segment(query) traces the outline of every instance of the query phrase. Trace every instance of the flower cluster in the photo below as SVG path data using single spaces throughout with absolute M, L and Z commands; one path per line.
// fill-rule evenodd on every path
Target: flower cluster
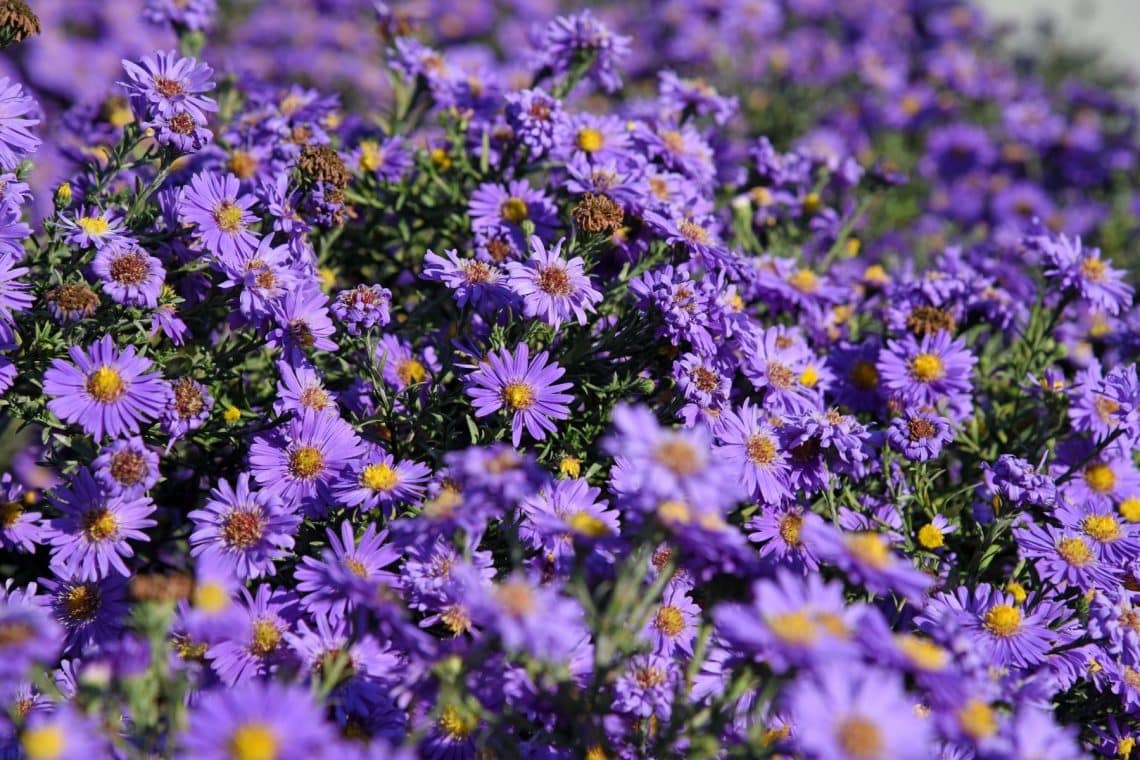
M 1140 733 L 1140 308 L 1134 304 L 1140 137 L 1131 95 L 1093 64 L 1076 76 L 1041 50 L 1015 59 L 968 0 L 637 2 L 578 10 L 542 2 L 215 2 L 211 0 L 43 1 L 0 72 L 0 758 L 585 758 L 787 756 L 851 760 L 1130 757 Z M 61 78 L 59 51 L 88 64 Z

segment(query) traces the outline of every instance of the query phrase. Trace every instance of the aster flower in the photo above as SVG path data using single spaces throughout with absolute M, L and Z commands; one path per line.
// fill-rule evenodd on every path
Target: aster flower
M 429 345 L 420 353 L 413 351 L 412 346 L 404 340 L 392 334 L 384 334 L 379 340 L 376 349 L 375 358 L 382 366 L 382 374 L 385 381 L 398 390 L 402 391 L 409 387 L 423 383 L 429 378 L 429 372 L 441 369 L 436 359 L 434 349 Z
M 915 568 L 909 560 L 901 558 L 892 551 L 884 537 L 870 530 L 848 533 L 837 529 L 814 514 L 804 518 L 803 529 L 804 540 L 823 561 L 831 563 L 843 570 L 854 581 L 862 584 L 873 593 L 896 593 L 917 604 L 932 583 L 931 578 Z
M 48 667 L 55 662 L 62 648 L 64 632 L 62 628 L 50 615 L 50 611 L 38 598 L 21 594 L 7 594 L 0 588 L 0 638 L 0 700 L 7 700 L 9 686 L 24 678 L 32 666 Z
M 255 491 L 250 486 L 248 473 L 241 473 L 233 487 L 225 480 L 220 480 L 210 493 L 210 498 L 202 509 L 191 511 L 188 516 L 195 526 L 190 536 L 191 556 L 210 554 L 210 559 L 220 566 L 230 570 L 240 579 L 246 580 L 275 574 L 274 561 L 288 557 L 294 544 L 293 535 L 301 523 L 300 516 L 283 505 L 277 496 L 264 490 Z
M 126 305 L 156 308 L 161 293 L 166 273 L 160 261 L 144 252 L 141 248 L 108 243 L 100 247 L 91 265 L 92 271 L 101 281 L 103 290 L 115 302 Z
M 179 205 L 179 219 L 184 224 L 195 226 L 204 246 L 208 251 L 221 258 L 237 259 L 252 254 L 258 247 L 258 237 L 250 228 L 258 219 L 249 209 L 257 202 L 253 196 L 240 194 L 240 181 L 231 174 L 220 176 L 212 172 L 203 171 L 193 176 L 183 191 Z
M 586 325 L 587 313 L 595 310 L 595 304 L 602 300 L 602 294 L 596 290 L 584 272 L 584 260 L 579 256 L 566 261 L 562 256 L 561 251 L 565 238 L 560 239 L 549 251 L 537 235 L 530 238 L 532 255 L 525 263 L 508 262 L 506 266 L 510 276 L 508 286 L 521 297 L 524 314 L 528 317 L 541 319 L 556 329 L 564 321 L 574 317 L 579 325 Z
M 162 427 L 170 436 L 172 441 L 185 436 L 188 432 L 198 429 L 205 422 L 213 408 L 213 399 L 203 384 L 189 377 L 181 377 L 173 383 L 169 402 L 163 412 L 162 419 Z
M 542 660 L 555 661 L 564 660 L 582 636 L 586 633 L 582 609 L 576 601 L 563 595 L 553 585 L 537 586 L 524 576 L 515 574 L 496 584 L 486 584 L 478 574 L 466 581 L 471 599 L 472 620 L 487 630 L 496 633 L 507 651 L 523 652 Z
M 533 439 L 540 441 L 557 430 L 553 420 L 566 419 L 569 415 L 568 403 L 574 398 L 566 392 L 573 384 L 554 382 L 564 374 L 564 370 L 555 363 L 547 363 L 548 353 L 543 351 L 531 359 L 528 346 L 521 342 L 512 353 L 504 349 L 492 354 L 467 376 L 467 393 L 472 398 L 476 417 L 484 417 L 502 409 L 512 415 L 512 443 L 516 448 L 520 444 L 524 427 Z
M 309 556 L 303 557 L 295 573 L 302 606 L 313 614 L 326 615 L 333 620 L 340 620 L 357 606 L 351 589 L 355 586 L 368 586 L 369 593 L 379 586 L 394 588 L 399 585 L 399 577 L 385 569 L 401 557 L 402 551 L 387 543 L 388 531 L 377 531 L 376 525 L 369 525 L 357 540 L 352 522 L 346 520 L 341 523 L 339 531 L 327 527 L 328 547 L 321 554 L 319 559 Z
M 788 467 L 787 458 L 775 429 L 762 419 L 761 411 L 746 401 L 738 410 L 726 410 L 722 415 L 723 423 L 718 436 L 721 445 L 715 452 L 737 466 L 740 480 L 753 497 L 766 504 L 777 505 L 791 496 L 787 481 Z
M 145 122 L 155 115 L 169 118 L 181 113 L 189 114 L 197 123 L 205 123 L 208 114 L 217 110 L 216 102 L 203 94 L 215 88 L 212 79 L 213 71 L 208 65 L 193 58 L 183 58 L 173 51 L 160 51 L 151 56 L 144 56 L 138 64 L 127 60 L 121 61 L 129 81 L 119 83 L 127 90 L 133 112 L 140 122 Z
M 296 599 L 292 593 L 274 590 L 267 584 L 261 584 L 253 595 L 246 588 L 240 588 L 242 599 L 237 633 L 210 646 L 205 655 L 214 671 L 227 687 L 252 682 L 259 676 L 265 676 L 273 673 L 293 659 L 284 641 L 284 636 L 297 616 Z
M 530 149 L 533 157 L 538 158 L 547 153 L 553 145 L 556 128 L 564 118 L 561 102 L 540 88 L 535 88 L 508 93 L 504 96 L 507 104 L 505 111 L 508 122 L 514 130 L 516 137 Z
M 752 532 L 748 534 L 749 540 L 760 544 L 759 550 L 760 556 L 774 560 L 777 564 L 784 565 L 793 570 L 807 569 L 813 571 L 818 570 L 818 559 L 802 539 L 803 509 L 785 505 L 763 511 L 746 525 Z
M 461 308 L 469 303 L 477 308 L 482 305 L 497 306 L 506 301 L 505 278 L 503 271 L 496 265 L 477 258 L 467 259 L 460 258 L 454 249 L 444 250 L 444 257 L 429 250 L 425 255 L 423 271 L 421 275 L 424 279 L 443 283 L 453 291 L 457 303 Z
M 102 737 L 93 721 L 70 705 L 62 704 L 49 711 L 36 711 L 31 714 L 19 737 L 19 746 L 23 750 L 22 755 L 30 760 L 81 760 L 102 755 L 110 751 L 107 741 Z
M 398 461 L 390 454 L 374 444 L 366 444 L 365 453 L 351 464 L 345 477 L 335 485 L 336 497 L 340 503 L 368 510 L 400 503 L 412 502 L 422 498 L 425 492 L 425 484 L 431 473 L 430 466 L 414 461 Z
M 811 355 L 799 333 L 780 327 L 771 327 L 758 332 L 747 344 L 747 361 L 742 368 L 744 373 L 752 382 L 755 388 L 765 390 L 764 403 L 765 408 L 776 414 L 802 413 L 813 410 L 818 404 L 816 392 L 800 381 L 810 365 Z
M 92 247 L 98 249 L 111 245 L 128 250 L 136 248 L 138 244 L 127 234 L 122 212 L 116 209 L 103 209 L 92 208 L 78 210 L 74 216 L 59 215 L 58 219 L 60 227 L 67 232 L 65 242 L 85 248 Z
M 33 491 L 27 491 L 18 481 L 14 480 L 11 473 L 5 472 L 0 478 L 0 549 L 10 550 L 22 553 L 36 552 L 36 545 L 45 542 L 45 532 L 41 521 L 42 513 L 28 510 L 38 502 L 38 494 Z
M 1061 587 L 1074 586 L 1086 593 L 1095 588 L 1114 588 L 1118 582 L 1121 574 L 1118 567 L 1098 556 L 1092 537 L 1073 530 L 1041 526 L 1026 521 L 1014 529 L 1014 535 L 1017 540 L 1020 556 L 1031 561 L 1040 577 Z
M 378 326 L 382 327 L 388 324 L 391 318 L 389 310 L 391 298 L 391 291 L 378 285 L 359 285 L 353 289 L 340 291 L 333 300 L 331 310 L 334 317 L 343 324 L 349 335 L 357 336 L 363 331 Z
M 579 478 L 565 478 L 543 487 L 536 493 L 524 499 L 519 506 L 524 518 L 519 528 L 519 537 L 533 548 L 542 552 L 548 564 L 558 570 L 567 570 L 575 557 L 575 545 L 587 544 L 592 546 L 590 558 L 605 559 L 607 552 L 599 543 L 608 537 L 616 536 L 620 532 L 617 512 L 607 509 L 607 501 L 600 499 L 601 489 L 590 487 L 586 480 Z
M 73 578 L 41 579 L 41 583 L 51 594 L 51 604 L 54 618 L 62 624 L 66 632 L 66 651 L 79 652 L 89 647 L 103 644 L 119 634 L 125 626 L 130 607 L 127 601 L 125 579 L 119 575 L 112 575 L 99 580 L 81 580 Z
M 80 321 L 94 315 L 100 304 L 100 299 L 97 293 L 91 289 L 85 281 L 81 283 L 65 283 L 50 290 L 46 293 L 44 299 L 50 314 L 57 323 L 65 325 Z
M 576 158 L 588 161 L 591 165 L 604 164 L 610 161 L 626 158 L 630 144 L 629 131 L 621 118 L 613 115 L 599 115 L 588 113 L 578 113 L 570 116 L 560 123 L 557 135 L 559 142 L 556 146 L 556 154 L 564 155 L 570 162 Z M 589 192 L 611 188 L 591 187 L 571 190 L 574 192 Z M 593 171 L 589 177 L 593 180 Z
M 312 718 L 320 711 L 307 688 L 268 681 L 243 683 L 235 688 L 207 691 L 190 712 L 187 729 L 180 737 L 182 752 L 179 757 L 200 760 L 297 760 L 321 756 L 334 742 L 334 732 L 323 721 Z
M 349 425 L 336 416 L 306 409 L 301 415 L 255 438 L 251 445 L 249 461 L 253 476 L 264 489 L 279 495 L 289 504 L 299 504 L 307 514 L 323 514 L 333 502 L 331 487 L 342 476 L 347 465 L 362 454 L 362 442 Z
M 19 83 L 14 83 L 6 76 L 0 78 L 0 170 L 7 171 L 15 170 L 21 162 L 39 148 L 41 140 L 33 134 L 30 128 L 39 124 L 39 107 L 33 98 L 26 94 Z
M 307 409 L 338 415 L 337 394 L 325 389 L 323 380 L 313 367 L 305 365 L 295 366 L 287 362 L 279 361 L 277 367 L 280 377 L 277 387 L 277 400 L 274 405 L 274 410 L 281 415 L 289 411 L 301 414 Z
M 137 436 L 117 440 L 104 447 L 91 465 L 95 477 L 106 492 L 113 495 L 121 494 L 130 497 L 138 496 L 148 491 L 157 483 L 160 476 L 158 455 Z
M 22 214 L 21 207 L 16 205 L 12 200 L 7 199 L 0 202 L 0 256 L 8 258 L 14 263 L 22 261 L 25 255 L 23 242 L 31 236 L 31 228 L 22 221 Z
M 268 335 L 267 342 L 271 347 L 281 347 L 288 361 L 295 362 L 303 361 L 311 350 L 335 351 L 338 345 L 331 339 L 335 329 L 328 310 L 329 298 L 314 286 L 303 286 L 294 290 L 287 291 L 282 299 L 273 303 L 272 309 L 275 325 Z
M 1124 280 L 1125 272 L 1116 269 L 1100 257 L 1099 249 L 1083 247 L 1079 237 L 1072 238 L 1062 235 L 1054 236 L 1031 236 L 1025 240 L 1029 248 L 1041 251 L 1047 265 L 1045 275 L 1055 281 L 1062 290 L 1073 292 L 1083 300 L 1114 315 L 1131 305 L 1133 290 Z
M 75 345 L 69 349 L 70 362 L 56 358 L 44 374 L 43 392 L 50 397 L 48 407 L 59 419 L 78 425 L 98 441 L 106 434 L 114 437 L 138 433 L 140 424 L 158 416 L 170 396 L 170 388 L 151 370 L 151 360 L 136 355 L 135 346 L 129 346 L 120 353 L 110 336 L 105 336 L 85 350 Z
M 150 499 L 142 496 L 111 495 L 103 491 L 88 469 L 83 469 L 75 477 L 69 486 L 56 492 L 52 502 L 62 517 L 52 520 L 47 538 L 52 547 L 52 564 L 58 571 L 81 580 L 96 580 L 106 577 L 112 570 L 124 576 L 132 574 L 122 559 L 135 555 L 127 540 L 149 541 L 144 530 L 157 524 L 148 517 L 156 510 Z
M 16 331 L 15 314 L 29 308 L 34 300 L 28 292 L 29 285 L 20 279 L 29 273 L 27 268 L 16 266 L 17 261 L 9 255 L 0 253 L 0 347 L 14 346 Z
M 902 414 L 891 421 L 887 434 L 887 438 L 892 447 L 912 461 L 925 461 L 936 458 L 944 445 L 954 438 L 949 424 L 942 415 L 908 408 Z
M 671 712 L 673 696 L 680 676 L 679 670 L 671 659 L 653 654 L 633 656 L 629 662 L 629 668 L 614 684 L 613 710 L 644 719 L 654 716 L 662 720 L 667 719 Z
M 901 399 L 904 403 L 935 407 L 946 401 L 953 403 L 964 396 L 967 400 L 971 387 L 971 373 L 976 360 L 967 350 L 963 339 L 954 340 L 947 332 L 941 331 L 933 335 L 924 335 L 919 343 L 912 335 L 904 336 L 901 340 L 888 342 L 885 350 L 880 353 L 877 369 L 885 390 Z
M 549 237 L 557 220 L 556 208 L 542 191 L 532 188 L 526 180 L 514 180 L 504 186 L 488 183 L 481 184 L 472 194 L 469 203 L 472 228 L 475 233 L 484 235 L 501 229 L 508 233 L 513 249 L 518 252 L 525 250 L 526 245 L 521 223 L 529 219 L 535 226 L 535 234 L 543 238 Z
M 687 593 L 683 586 L 674 585 L 667 588 L 659 605 L 647 623 L 642 635 L 650 641 L 653 652 L 664 656 L 683 655 L 691 656 L 701 616 L 701 610 Z
M 1042 662 L 1058 639 L 1058 634 L 1048 628 L 1051 618 L 1048 604 L 1039 608 L 1019 606 L 1013 596 L 994 588 L 985 582 L 972 589 L 960 587 L 953 592 L 946 592 L 933 596 L 927 608 L 916 621 L 917 625 L 937 640 L 953 633 L 949 620 L 968 637 L 971 646 L 977 650 L 984 661 L 999 667 L 1032 667 Z
M 604 90 L 612 93 L 621 87 L 621 78 L 616 69 L 618 62 L 631 53 L 631 38 L 615 33 L 594 17 L 588 9 L 571 16 L 559 16 L 548 24 L 542 33 L 539 49 L 543 51 L 543 63 L 557 75 L 569 73 L 579 66 L 587 65 L 586 76 Z
M 145 0 L 142 12 L 143 17 L 148 21 L 155 24 L 168 24 L 196 31 L 206 31 L 212 27 L 217 15 L 217 0 Z
M 808 678 L 798 679 L 791 687 L 788 704 L 793 724 L 801 728 L 795 734 L 794 742 L 808 757 L 853 760 L 917 759 L 931 757 L 934 751 L 929 723 L 915 714 L 915 704 L 903 689 L 899 675 L 853 663 L 837 663 L 835 667 L 821 669 Z

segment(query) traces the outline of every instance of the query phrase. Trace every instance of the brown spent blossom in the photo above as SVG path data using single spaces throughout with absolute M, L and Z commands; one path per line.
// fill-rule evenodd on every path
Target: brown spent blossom
M 339 188 L 344 188 L 349 184 L 350 174 L 339 154 L 332 147 L 324 145 L 306 145 L 302 150 L 297 165 L 300 172 L 304 179 L 311 182 L 325 182 Z
M 24 0 L 0 0 L 0 47 L 4 47 L 24 40 L 41 32 L 40 22 L 38 17 Z
M 624 211 L 622 206 L 606 195 L 602 194 L 586 193 L 580 202 L 573 208 L 572 213 L 574 221 L 580 229 L 588 233 L 612 232 L 620 228 L 624 220 Z

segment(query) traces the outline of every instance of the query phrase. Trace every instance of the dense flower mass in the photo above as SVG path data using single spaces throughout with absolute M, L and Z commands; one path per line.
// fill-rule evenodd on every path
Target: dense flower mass
M 216 758 L 220 760 L 763 757 L 864 760 L 1137 757 L 1140 726 L 1140 309 L 1133 302 L 1140 263 L 1140 127 L 1134 94 L 1097 59 L 1072 56 L 1061 40 L 1019 51 L 969 0 L 750 0 L 599 3 L 412 0 L 0 0 L 0 328 L 0 758 Z

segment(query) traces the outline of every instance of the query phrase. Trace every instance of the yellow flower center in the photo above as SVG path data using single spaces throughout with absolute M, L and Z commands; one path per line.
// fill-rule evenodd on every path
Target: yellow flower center
M 665 501 L 658 505 L 657 514 L 660 520 L 665 523 L 673 523 L 688 524 L 692 519 L 692 514 L 690 508 L 685 502 L 677 500 Z
M 851 379 L 855 386 L 861 390 L 867 391 L 872 390 L 878 387 L 879 379 L 879 374 L 876 367 L 868 361 L 858 361 L 854 366 L 851 373 Z
M 118 525 L 115 516 L 106 508 L 100 508 L 84 514 L 82 520 L 82 529 L 88 540 L 94 542 L 98 542 L 117 535 Z
M 847 547 L 857 559 L 873 568 L 883 569 L 891 564 L 892 557 L 886 544 L 878 534 L 868 532 L 864 532 L 847 537 Z
M 448 705 L 442 711 L 438 723 L 440 729 L 445 736 L 453 740 L 464 740 L 475 730 L 476 722 L 470 718 L 463 716 L 453 705 Z
M 256 657 L 264 657 L 276 650 L 281 640 L 281 632 L 271 620 L 261 619 L 254 624 L 250 650 Z
M 668 637 L 672 638 L 677 636 L 684 630 L 684 620 L 682 612 L 676 607 L 671 605 L 665 605 L 660 608 L 654 620 L 654 626 Z
M 223 413 L 223 418 L 226 423 L 231 424 L 238 422 L 241 418 L 241 410 L 234 406 L 228 406 Z
M 583 128 L 578 132 L 576 141 L 579 148 L 585 152 L 589 153 L 593 153 L 601 149 L 604 144 L 604 137 L 601 131 L 591 128 Z
M 390 491 L 398 484 L 399 480 L 397 472 L 385 463 L 366 466 L 363 470 L 361 476 L 361 483 L 367 488 L 374 491 Z
M 846 755 L 861 760 L 873 760 L 884 757 L 885 747 L 885 740 L 879 728 L 872 722 L 860 717 L 853 717 L 843 720 L 838 727 L 838 743 Z
M 192 593 L 192 602 L 195 607 L 211 614 L 215 614 L 227 608 L 230 603 L 230 596 L 221 584 L 214 582 L 204 582 L 196 585 Z
M 500 208 L 501 217 L 506 221 L 513 224 L 518 224 L 527 219 L 529 215 L 527 204 L 523 199 L 516 196 L 513 196 L 506 199 L 502 204 Z
M 1102 542 L 1109 542 L 1115 540 L 1121 536 L 1120 526 L 1112 515 L 1089 515 L 1082 522 L 1082 528 L 1084 532 L 1095 540 Z
M 66 736 L 61 727 L 57 724 L 52 723 L 28 729 L 24 733 L 21 739 L 21 743 L 28 760 L 55 760 L 62 757 L 67 748 Z
M 233 735 L 230 742 L 230 749 L 234 760 L 275 760 L 278 756 L 278 740 L 272 729 L 267 724 L 256 722 L 243 724 Z
M 581 469 L 581 462 L 578 458 L 567 455 L 562 457 L 559 463 L 559 473 L 562 478 L 575 478 L 579 477 Z
M 231 202 L 224 201 L 215 208 L 214 216 L 219 228 L 224 232 L 231 234 L 237 233 L 243 229 L 244 225 L 242 220 L 243 212 L 242 208 Z
M 777 451 L 775 443 L 769 436 L 758 434 L 754 434 L 747 439 L 745 448 L 747 457 L 750 461 L 759 466 L 767 466 L 772 464 L 775 460 Z
M 377 143 L 373 141 L 365 141 L 360 144 L 361 155 L 358 165 L 362 171 L 375 171 L 381 166 L 383 159 L 383 155 Z
M 9 528 L 13 526 L 23 513 L 23 508 L 21 504 L 17 502 L 11 501 L 10 502 L 0 503 L 0 526 Z
M 1085 279 L 1095 283 L 1100 282 L 1104 279 L 1106 268 L 1103 262 L 1100 259 L 1088 258 L 1081 263 L 1081 272 Z
M 103 365 L 89 375 L 86 384 L 86 390 L 97 402 L 108 403 L 118 400 L 126 391 L 126 384 L 119 372 L 110 366 Z
M 1096 492 L 1104 494 L 1110 492 L 1114 489 L 1116 482 L 1116 477 L 1111 467 L 1103 463 L 1095 463 L 1085 468 L 1084 477 L 1089 487 Z
M 91 584 L 86 583 L 74 587 L 67 592 L 64 598 L 64 609 L 68 622 L 78 624 L 92 619 L 100 609 L 101 603 L 101 596 L 97 587 Z
M 599 538 L 609 534 L 609 527 L 599 518 L 586 512 L 579 511 L 568 515 L 565 519 L 566 524 L 575 533 L 591 538 Z
M 798 546 L 800 543 L 800 533 L 803 520 L 801 515 L 790 513 L 783 516 L 780 520 L 778 526 L 779 533 L 784 542 L 790 546 Z
M 1070 565 L 1076 567 L 1084 567 L 1093 562 L 1094 556 L 1087 542 L 1082 537 L 1073 537 L 1059 541 L 1057 547 L 1058 554 Z
M 900 651 L 917 667 L 925 670 L 934 671 L 941 670 L 947 665 L 949 658 L 947 651 L 930 640 L 908 634 L 897 636 L 896 642 Z
M 406 385 L 417 384 L 424 381 L 426 377 L 426 369 L 423 364 L 414 358 L 411 358 L 401 362 L 397 369 L 397 375 L 401 382 Z
M 983 701 L 978 699 L 972 699 L 959 709 L 957 714 L 959 725 L 964 733 L 976 740 L 984 739 L 994 735 L 998 728 L 997 719 L 991 707 Z
M 1123 760 L 1130 760 L 1132 752 L 1137 741 L 1132 737 L 1124 737 L 1118 741 L 1116 749 L 1117 756 Z
M 929 550 L 940 548 L 944 545 L 944 537 L 942 531 L 931 522 L 921 527 L 918 533 L 918 540 L 921 546 Z
M 1002 637 L 1011 637 L 1019 631 L 1021 622 L 1021 614 L 1018 608 L 1005 604 L 997 604 L 990 608 L 984 616 L 984 627 L 994 635 Z
M 289 471 L 296 477 L 302 479 L 311 479 L 315 477 L 324 469 L 325 463 L 324 458 L 318 449 L 308 446 L 302 446 L 291 452 L 289 458 Z
M 536 400 L 532 389 L 529 384 L 520 382 L 514 382 L 506 385 L 502 391 L 502 397 L 503 401 L 510 411 L 523 411 L 533 406 Z
M 812 293 L 818 288 L 818 278 L 810 269 L 801 268 L 794 273 L 789 279 L 789 284 L 798 291 L 805 293 Z
M 668 469 L 678 475 L 689 475 L 698 471 L 702 465 L 698 452 L 693 446 L 683 439 L 678 437 L 671 437 L 655 449 L 655 459 Z
M 915 379 L 921 382 L 928 383 L 942 378 L 944 374 L 944 366 L 942 360 L 937 356 L 933 354 L 924 352 L 917 355 L 911 360 L 911 372 Z
M 819 632 L 812 618 L 804 610 L 772 616 L 767 619 L 768 626 L 775 636 L 786 643 L 801 645 L 813 643 L 818 637 Z
M 808 365 L 799 377 L 799 382 L 804 386 L 813 389 L 819 380 L 819 375 L 818 371 L 814 365 Z
M 106 234 L 110 227 L 109 221 L 101 217 L 84 217 L 77 220 L 79 226 L 85 234 L 92 236 L 100 236 Z
M 1123 500 L 1118 507 L 1121 516 L 1128 521 L 1133 523 L 1140 522 L 1140 497 L 1132 496 Z

